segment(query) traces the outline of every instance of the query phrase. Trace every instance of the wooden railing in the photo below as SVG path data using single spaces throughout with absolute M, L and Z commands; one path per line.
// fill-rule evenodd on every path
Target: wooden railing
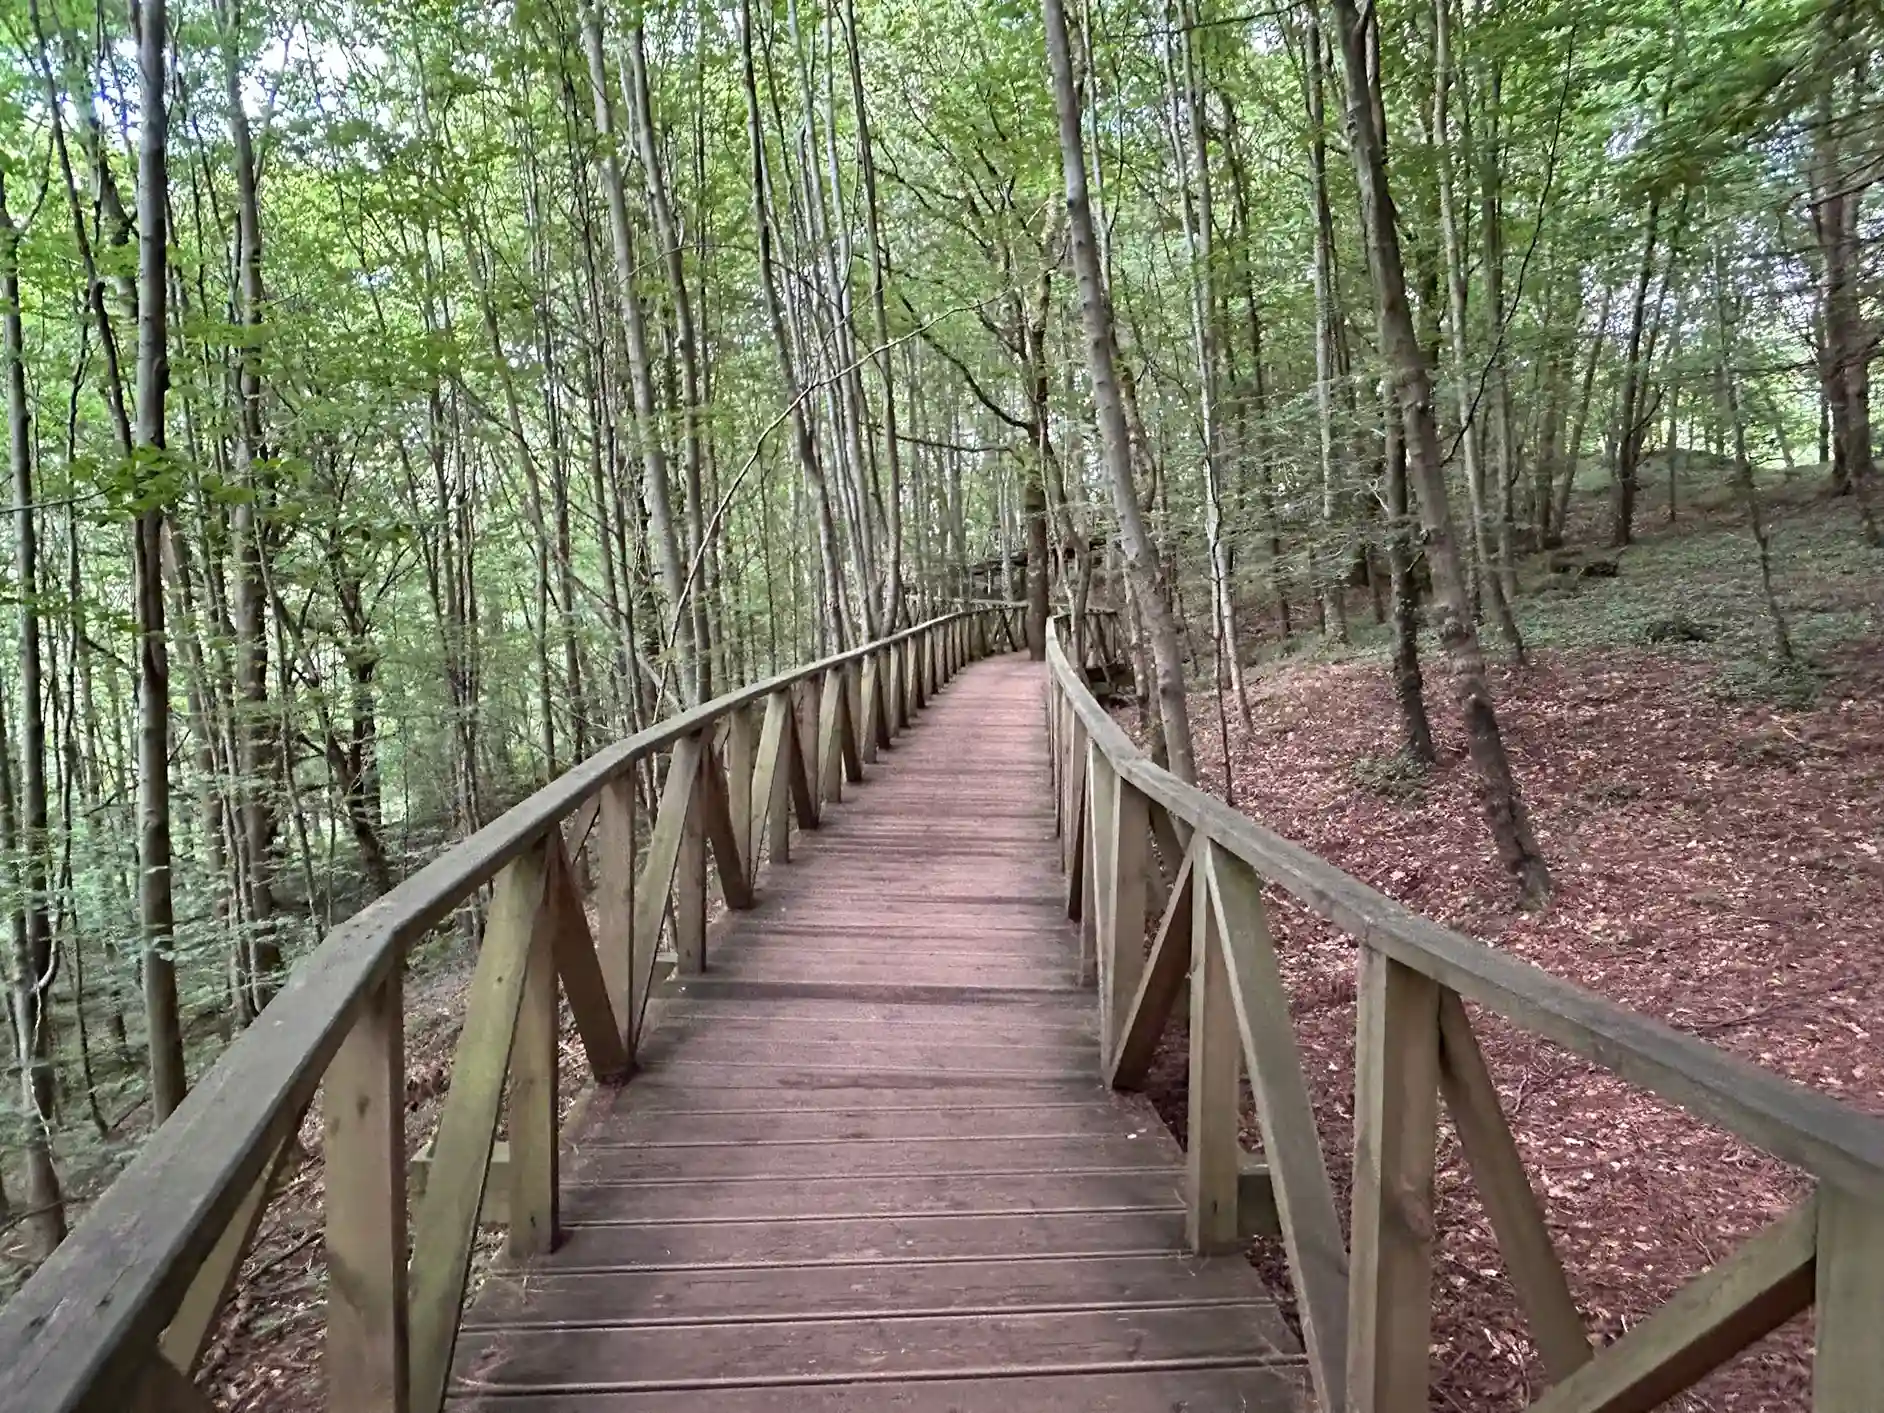
M 191 1378 L 305 1114 L 319 1096 L 325 1169 L 326 1406 L 338 1413 L 434 1413 L 443 1399 L 480 1217 L 504 1216 L 511 1254 L 547 1251 L 558 1231 L 558 992 L 566 998 L 596 1083 L 618 1083 L 632 1072 L 656 981 L 657 941 L 668 922 L 679 973 L 704 967 L 708 853 L 730 909 L 751 907 L 759 858 L 788 859 L 792 821 L 806 829 L 964 662 L 1019 643 L 1017 610 L 972 606 L 692 708 L 582 762 L 339 926 L 295 969 L 281 993 L 218 1061 L 50 1259 L 0 1313 L 0 1409 L 10 1413 L 177 1413 L 211 1407 Z M 405 951 L 487 884 L 493 886 L 449 1083 L 409 1231 L 402 994 Z M 634 768 L 666 756 L 653 828 L 637 848 Z M 572 863 L 586 847 L 598 923 L 591 934 Z M 501 1109 L 508 1145 L 495 1143 Z
M 1188 1235 L 1197 1252 L 1233 1251 L 1258 1231 L 1281 1236 L 1320 1408 L 1368 1413 L 1428 1408 L 1437 1119 L 1443 1097 L 1552 1387 L 1529 1406 L 1540 1413 L 1635 1413 L 1662 1403 L 1792 1317 L 1815 1305 L 1814 1413 L 1875 1413 L 1884 1406 L 1884 1123 L 1424 918 L 1155 766 L 1087 692 L 1086 670 L 1119 643 L 1116 627 L 1087 633 L 1087 663 L 1070 663 L 1055 624 L 1049 635 L 1047 711 L 1070 914 L 1082 920 L 1086 973 L 1098 982 L 1104 1073 L 1115 1088 L 1142 1082 L 1172 1005 L 1188 977 Z M 1467 1000 L 1571 1051 L 1810 1174 L 1816 1191 L 1607 1347 L 1593 1351 L 1469 1019 Z M 1359 944 L 1351 1240 L 1344 1242 L 1263 900 L 1266 885 L 1341 927 Z M 1250 1077 L 1266 1168 L 1247 1160 L 1238 1145 L 1239 1072 Z M 1148 956 L 1143 937 L 1156 892 L 1165 898 Z

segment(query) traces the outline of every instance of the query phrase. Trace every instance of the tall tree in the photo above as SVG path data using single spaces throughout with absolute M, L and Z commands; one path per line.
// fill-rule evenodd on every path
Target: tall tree
M 1087 345 L 1088 370 L 1103 456 L 1120 527 L 1120 538 L 1137 608 L 1149 640 L 1155 673 L 1161 726 L 1170 769 L 1182 780 L 1193 781 L 1197 775 L 1177 622 L 1159 572 L 1158 556 L 1147 529 L 1133 473 L 1131 439 L 1117 373 L 1117 347 L 1112 310 L 1101 265 L 1088 192 L 1079 99 L 1073 72 L 1066 20 L 1060 0 L 1043 0 L 1046 47 L 1055 105 L 1071 239 L 1071 257 L 1079 287 Z
M 1488 821 L 1498 852 L 1528 900 L 1539 901 L 1548 893 L 1550 879 L 1509 761 L 1492 698 L 1450 510 L 1428 367 L 1412 318 L 1376 100 L 1379 71 L 1370 64 L 1368 33 L 1354 0 L 1331 0 L 1347 83 L 1346 129 L 1359 188 L 1361 212 L 1376 297 L 1381 351 L 1395 389 L 1405 429 L 1410 477 L 1418 496 L 1435 591 L 1435 628 L 1449 668 L 1454 698 L 1464 720 L 1469 751 L 1482 782 Z

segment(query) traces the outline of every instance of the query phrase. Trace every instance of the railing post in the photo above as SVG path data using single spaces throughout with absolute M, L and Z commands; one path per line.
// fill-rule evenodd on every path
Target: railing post
M 1060 733 L 1061 695 L 1057 679 L 1049 675 L 1044 696 L 1049 776 L 1054 808 L 1054 827 L 1057 838 L 1064 828 L 1062 803 Z
M 741 864 L 748 887 L 756 886 L 756 853 L 749 847 L 752 836 L 752 814 L 756 743 L 750 707 L 742 706 L 729 713 L 726 746 L 726 784 L 728 807 L 733 830 L 740 850 Z
M 1101 886 L 1098 868 L 1103 861 L 1099 842 L 1105 833 L 1116 797 L 1115 791 L 1106 788 L 1096 772 L 1108 770 L 1102 754 L 1089 749 L 1085 819 L 1085 840 L 1082 846 L 1079 919 L 1080 957 L 1077 980 L 1081 986 L 1094 986 L 1099 980 L 1098 894 Z
M 1193 872 L 1193 937 L 1191 950 L 1187 1140 L 1186 1145 L 1187 1239 L 1190 1250 L 1199 1254 L 1216 1254 L 1240 1249 L 1237 1206 L 1240 1160 L 1238 1136 L 1239 1078 L 1243 1058 L 1223 939 L 1208 890 L 1212 887 L 1207 868 Z
M 880 720 L 880 655 L 873 652 L 865 658 L 860 670 L 859 689 L 859 735 L 858 742 L 861 764 L 868 765 L 878 760 Z
M 1143 942 L 1146 914 L 1149 855 L 1149 828 L 1147 800 L 1135 787 L 1114 773 L 1108 764 L 1103 768 L 1113 800 L 1107 827 L 1094 840 L 1100 857 L 1097 937 L 1101 991 L 1101 1044 L 1102 1072 L 1109 1073 L 1119 1042 L 1119 1027 L 1137 991 L 1145 961 Z
M 1347 1365 L 1348 1389 L 1353 1413 L 1385 1413 L 1425 1403 L 1430 1380 L 1431 1274 L 1434 1237 L 1433 1196 L 1439 1078 L 1439 997 L 1436 982 L 1364 944 L 1360 950 L 1355 1065 L 1355 1150 L 1353 1174 Z
M 647 1000 L 662 921 L 679 880 L 685 876 L 682 862 L 690 826 L 695 827 L 694 814 L 702 748 L 699 735 L 680 738 L 670 751 L 669 766 L 634 900 L 630 1027 L 638 1042 Z M 678 906 L 674 915 L 677 951 L 685 949 L 684 917 Z M 694 853 L 702 890 L 704 874 L 704 843 L 696 838 Z
M 509 1059 L 509 1085 L 506 1103 L 510 1179 L 507 1251 L 514 1259 L 553 1252 L 558 1239 L 558 1066 L 560 1031 L 558 979 L 554 950 L 554 929 L 561 924 L 556 906 L 540 910 L 529 946 L 522 996 Z M 565 885 L 567 866 L 561 856 L 560 836 L 550 835 L 546 891 L 553 900 Z
M 821 806 L 841 802 L 843 778 L 841 723 L 845 691 L 842 667 L 831 667 L 825 672 L 819 690 L 816 720 L 817 750 L 816 786 Z
M 710 768 L 709 755 L 705 741 L 699 740 L 694 755 L 695 780 L 691 782 L 674 881 L 674 925 L 677 974 L 699 976 L 705 969 L 705 912 L 707 877 L 707 845 L 699 774 Z M 673 762 L 677 769 L 682 763 L 678 751 Z
M 789 689 L 767 695 L 760 734 L 749 832 L 747 838 L 749 864 L 755 876 L 761 840 L 769 841 L 773 864 L 789 861 L 789 835 L 786 812 L 789 787 L 788 733 L 792 728 Z
M 529 958 L 543 908 L 548 871 L 544 844 L 538 841 L 513 860 L 497 875 L 493 898 L 465 1006 L 465 1022 L 454 1051 L 451 1077 L 433 1147 L 433 1165 L 415 1219 L 409 1280 L 411 1413 L 428 1413 L 442 1405 L 458 1329 L 512 1045 L 516 1035 Z
M 597 914 L 596 950 L 615 1025 L 632 1068 L 635 1053 L 637 988 L 634 981 L 635 943 L 634 930 L 637 866 L 635 839 L 636 781 L 631 769 L 602 785 L 595 831 L 598 846 L 588 851 L 595 863 Z
M 1884 1311 L 1884 1204 L 1873 1194 L 1858 1196 L 1824 1182 L 1819 1189 L 1816 1278 L 1815 1351 L 1812 1413 L 1874 1413 L 1884 1381 L 1884 1341 L 1879 1338 L 1880 1311 Z
M 325 1238 L 328 1273 L 324 1362 L 328 1407 L 335 1413 L 409 1413 L 405 1095 L 401 963 L 395 958 L 385 980 L 362 1000 L 348 1033 L 325 1075 L 322 1094 L 323 1151 L 326 1167 Z
M 839 740 L 844 778 L 851 783 L 860 783 L 863 778 L 863 762 L 859 724 L 862 714 L 861 667 L 854 660 L 840 668 L 841 708 Z
M 1084 726 L 1068 702 L 1064 712 L 1060 756 L 1062 771 L 1063 826 L 1062 831 L 1062 865 L 1070 880 L 1075 879 L 1080 867 L 1078 848 L 1084 811 L 1083 806 L 1086 742 Z M 1077 917 L 1075 891 L 1074 902 L 1069 904 L 1069 917 Z

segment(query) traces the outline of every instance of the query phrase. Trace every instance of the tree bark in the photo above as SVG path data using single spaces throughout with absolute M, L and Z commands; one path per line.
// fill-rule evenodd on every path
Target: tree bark
M 1394 384 L 1405 426 L 1410 477 L 1417 491 L 1434 582 L 1437 633 L 1447 659 L 1454 695 L 1465 722 L 1469 750 L 1482 782 L 1489 826 L 1500 857 L 1515 877 L 1526 900 L 1538 902 L 1548 893 L 1549 877 L 1506 753 L 1485 671 L 1450 512 L 1428 368 L 1412 318 L 1385 158 L 1385 143 L 1372 100 L 1379 77 L 1368 64 L 1368 40 L 1354 0 L 1332 0 L 1348 88 L 1347 132 L 1359 188 L 1361 212 L 1378 307 L 1381 351 Z
M 1121 544 L 1154 661 L 1162 729 L 1172 772 L 1188 783 L 1197 778 L 1177 622 L 1159 573 L 1158 558 L 1139 505 L 1132 468 L 1131 440 L 1116 371 L 1116 344 L 1112 312 L 1105 286 L 1087 191 L 1079 103 L 1072 68 L 1066 22 L 1061 0 L 1043 0 L 1046 45 L 1056 106 L 1074 267 L 1080 288 L 1090 376 L 1103 454 L 1120 523 Z
M 159 497 L 165 452 L 165 413 L 169 376 L 166 323 L 168 210 L 166 53 L 168 42 L 166 0 L 141 0 L 139 11 L 140 120 L 137 192 L 139 256 L 135 436 L 141 494 L 150 503 L 138 511 L 135 532 L 136 615 L 139 650 L 137 761 L 139 836 L 139 913 L 143 944 L 152 1105 L 159 1122 L 181 1103 L 187 1084 L 175 977 L 169 755 L 170 703 L 162 565 L 166 514 Z
M 644 469 L 644 490 L 654 554 L 669 614 L 672 643 L 683 697 L 693 689 L 695 641 L 676 524 L 672 510 L 667 459 L 661 428 L 650 345 L 643 310 L 635 285 L 636 257 L 617 149 L 619 138 L 609 91 L 600 15 L 596 0 L 582 0 L 580 23 L 590 82 L 595 128 L 602 141 L 600 174 L 609 216 L 615 266 L 618 307 L 626 340 L 636 432 Z
M 55 1114 L 55 1069 L 47 1013 L 53 975 L 53 959 L 46 899 L 47 795 L 45 773 L 45 729 L 41 703 L 40 618 L 37 584 L 37 514 L 34 504 L 31 415 L 26 378 L 19 264 L 19 231 L 8 208 L 4 173 L 0 171 L 0 301 L 12 494 L 15 502 L 15 563 L 21 675 L 24 830 L 19 827 L 13 780 L 0 781 L 0 804 L 6 815 L 0 847 L 16 864 L 20 897 L 12 924 L 14 951 L 10 966 L 13 1013 L 27 1116 L 25 1137 L 27 1229 L 35 1255 L 46 1256 L 65 1238 L 66 1225 L 63 1193 L 50 1142 Z M 0 713 L 0 767 L 9 775 L 4 718 Z

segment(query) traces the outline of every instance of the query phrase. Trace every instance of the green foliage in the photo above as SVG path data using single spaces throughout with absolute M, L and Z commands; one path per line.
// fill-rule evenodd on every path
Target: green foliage
M 1428 782 L 1428 767 L 1405 750 L 1386 753 L 1362 755 L 1348 764 L 1346 773 L 1355 784 L 1385 799 L 1403 804 L 1423 800 Z

